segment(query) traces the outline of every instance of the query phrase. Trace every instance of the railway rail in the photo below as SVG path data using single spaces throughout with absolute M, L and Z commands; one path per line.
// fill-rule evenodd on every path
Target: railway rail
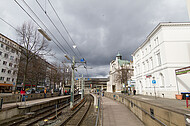
M 82 104 L 78 105 L 78 107 L 74 110 L 71 112 L 70 116 L 69 116 L 61 121 L 60 123 L 56 124 L 56 126 L 68 126 L 66 125 L 73 126 L 71 125 L 75 126 L 79 126 L 82 122 L 87 114 L 91 106 L 91 104 L 93 100 L 91 96 L 89 95 L 88 95 Z
M 50 106 L 40 110 L 28 113 L 24 114 L 26 115 L 20 116 L 19 116 L 10 120 L 9 119 L 6 123 L 6 120 L 5 122 L 0 124 L 2 126 L 29 126 L 34 124 L 41 120 L 42 120 L 48 117 L 52 116 L 56 114 L 56 107 L 55 107 L 56 105 L 51 105 L 53 106 Z M 69 107 L 69 99 L 67 100 L 66 98 L 66 100 L 58 104 L 57 104 L 57 110 L 58 114 L 61 114 L 61 110 L 67 107 L 68 105 Z M 78 97 L 74 100 L 76 101 L 80 99 L 80 97 Z
M 65 101 L 57 105 L 58 106 L 56 110 L 55 107 L 55 105 L 43 109 L 39 111 L 29 113 L 28 117 L 27 115 L 26 115 L 15 118 L 8 122 L 0 124 L 2 126 L 45 126 L 63 126 L 67 125 L 72 126 L 72 125 L 77 126 L 84 122 L 86 115 L 90 115 L 88 114 L 87 114 L 90 109 L 90 107 L 93 112 L 94 109 L 92 104 L 93 99 L 91 95 L 86 95 L 84 99 L 80 101 L 80 97 L 75 99 L 75 103 L 76 103 L 72 109 L 69 108 L 69 102 L 67 101 Z

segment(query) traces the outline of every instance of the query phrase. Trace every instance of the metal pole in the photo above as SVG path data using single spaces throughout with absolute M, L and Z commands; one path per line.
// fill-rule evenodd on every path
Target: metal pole
M 75 57 L 73 55 L 73 59 L 72 70 L 72 74 L 71 87 L 71 95 L 70 104 L 70 108 L 74 107 L 73 106 L 74 98 L 74 78 L 75 74 L 74 76 L 75 63 Z
M 155 86 L 154 84 L 154 88 L 155 100 L 156 98 L 156 93 Z
M 84 95 L 84 82 L 83 73 L 82 76 L 82 92 L 81 99 L 83 99 Z

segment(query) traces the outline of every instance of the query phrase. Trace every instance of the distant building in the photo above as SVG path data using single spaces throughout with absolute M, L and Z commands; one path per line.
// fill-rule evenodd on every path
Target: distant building
M 18 67 L 20 55 L 20 47 L 17 43 L 5 36 L 1 34 L 0 35 L 0 92 L 11 92 L 13 87 L 16 83 L 17 77 Z
M 85 92 L 89 92 L 97 90 L 102 90 L 106 91 L 107 87 L 108 78 L 84 78 L 84 90 Z M 82 78 L 77 78 L 77 81 L 76 79 L 75 84 L 77 89 L 80 90 L 82 89 Z
M 122 56 L 118 53 L 116 57 L 116 60 L 113 60 L 110 64 L 109 81 L 107 83 L 107 92 L 120 92 L 124 90 L 124 87 L 126 91 L 126 87 L 130 86 L 128 84 L 128 83 L 131 79 L 131 77 L 133 74 L 133 63 L 127 60 L 122 60 Z
M 160 97 L 175 98 L 175 94 L 183 92 L 190 91 L 189 81 L 190 83 L 190 74 L 176 76 L 175 70 L 183 67 L 190 66 L 190 23 L 159 23 L 156 27 L 147 37 L 143 44 L 132 54 L 133 58 L 134 68 L 134 77 L 136 82 L 137 88 L 137 93 L 147 95 L 155 95 Z

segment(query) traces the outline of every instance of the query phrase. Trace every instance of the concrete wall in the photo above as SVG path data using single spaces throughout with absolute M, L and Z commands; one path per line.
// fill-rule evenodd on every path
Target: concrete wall
M 147 103 L 143 101 L 137 100 L 130 97 L 121 95 L 115 94 L 116 95 L 116 100 L 122 103 L 134 113 L 146 126 L 157 126 L 164 125 L 161 123 L 163 123 L 168 126 L 172 126 L 176 125 L 180 126 L 184 126 L 186 125 L 185 118 L 184 114 L 180 113 L 170 110 L 148 103 Z M 114 99 L 113 95 L 115 95 L 112 93 L 105 93 L 105 96 L 110 98 L 113 99 Z M 154 111 L 154 115 L 152 118 L 151 115 L 150 109 L 151 109 Z
M 18 102 L 22 99 L 21 98 L 20 94 L 12 94 L 14 95 L 5 96 L 1 96 L 2 99 L 3 97 L 3 103 L 5 103 Z M 29 94 L 25 96 L 27 96 L 27 100 L 26 98 L 27 102 L 28 100 L 32 100 L 37 99 L 44 98 L 44 93 L 38 93 L 34 94 Z M 46 97 L 48 98 L 49 97 L 54 97 L 59 95 L 59 92 L 54 92 L 53 96 L 51 96 L 51 93 L 47 93 Z
M 69 96 L 59 98 L 59 97 L 56 98 L 51 100 L 38 103 L 32 104 L 34 105 L 21 106 L 17 106 L 17 105 L 9 107 L 9 108 L 4 109 L 0 110 L 0 123 L 2 119 L 3 120 L 9 119 L 16 116 L 20 116 L 30 112 L 36 112 L 42 110 L 42 109 L 50 106 L 54 106 L 55 104 L 64 103 L 68 101 L 69 98 L 70 100 L 70 96 L 68 95 Z M 75 99 L 79 98 L 80 95 L 75 95 L 74 99 L 75 97 Z M 0 124 L 1 126 L 1 122 Z

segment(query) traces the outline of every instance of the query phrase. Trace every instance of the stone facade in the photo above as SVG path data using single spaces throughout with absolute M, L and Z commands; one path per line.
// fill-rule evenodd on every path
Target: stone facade
M 132 54 L 133 58 L 134 68 L 134 77 L 136 81 L 137 89 L 137 94 L 151 95 L 155 95 L 160 97 L 175 98 L 175 94 L 177 94 L 179 88 L 179 93 L 190 91 L 190 87 L 188 83 L 190 81 L 189 74 L 184 75 L 176 76 L 175 71 L 177 69 L 185 67 L 190 66 L 190 23 L 160 23 L 149 35 L 143 44 Z M 156 80 L 155 84 L 152 83 L 152 80 Z
M 119 92 L 123 91 L 123 83 L 125 83 L 125 87 L 127 85 L 127 81 L 131 79 L 131 77 L 133 74 L 132 62 L 126 60 L 122 60 L 122 56 L 118 53 L 117 57 L 116 55 L 116 60 L 111 61 L 110 64 L 109 81 L 107 83 L 107 92 Z

